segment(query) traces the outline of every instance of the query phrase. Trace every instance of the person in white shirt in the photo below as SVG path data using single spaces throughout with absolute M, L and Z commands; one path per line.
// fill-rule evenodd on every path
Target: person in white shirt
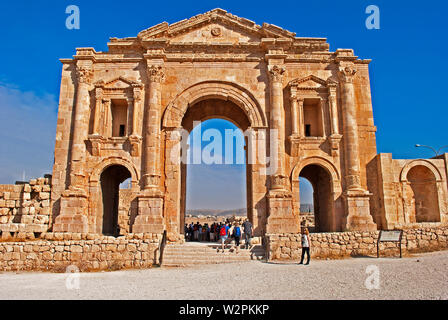
M 302 249 L 301 260 L 299 264 L 303 264 L 305 253 L 307 254 L 307 261 L 304 265 L 308 265 L 310 261 L 310 243 L 309 232 L 307 228 L 302 228 L 301 235 L 301 241 Z

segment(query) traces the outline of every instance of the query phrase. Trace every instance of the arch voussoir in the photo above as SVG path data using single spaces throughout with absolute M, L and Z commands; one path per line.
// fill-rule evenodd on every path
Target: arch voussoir
M 164 114 L 162 122 L 162 127 L 169 128 L 180 127 L 184 116 L 189 106 L 206 99 L 217 99 L 234 102 L 246 114 L 249 120 L 251 127 L 257 128 L 267 127 L 267 120 L 260 106 L 254 97 L 245 89 L 238 86 L 236 84 L 218 81 L 209 81 L 196 84 L 188 88 L 179 94 L 167 107 Z

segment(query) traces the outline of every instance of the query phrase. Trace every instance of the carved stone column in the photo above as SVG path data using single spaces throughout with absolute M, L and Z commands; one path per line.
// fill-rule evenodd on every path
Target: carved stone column
M 107 138 L 112 137 L 112 118 L 111 99 L 104 99 L 103 101 L 103 105 L 105 112 L 105 119 L 104 128 L 105 132 L 103 133 Z
M 144 147 L 145 174 L 143 175 L 144 189 L 159 189 L 160 173 L 158 169 L 160 146 L 161 96 L 161 84 L 164 80 L 165 76 L 161 66 L 159 65 L 148 65 L 149 89 L 149 102 L 145 109 L 145 113 L 146 125 L 144 129 L 144 133 L 145 149 Z
M 102 106 L 103 94 L 103 90 L 101 87 L 97 87 L 95 91 L 95 111 L 94 116 L 93 131 L 93 135 L 99 135 L 99 129 L 100 131 L 99 123 L 101 114 Z
M 329 112 L 331 119 L 330 123 L 331 127 L 331 131 L 329 139 L 331 148 L 331 153 L 334 158 L 339 157 L 339 147 L 342 136 L 339 132 L 338 112 L 337 107 L 337 100 L 336 96 L 337 86 L 334 82 L 328 82 L 327 87 L 328 85 L 328 102 Z
M 69 190 L 82 190 L 85 185 L 85 177 L 83 167 L 83 162 L 86 151 L 85 141 L 88 134 L 88 123 L 89 125 L 88 113 L 90 104 L 89 87 L 93 74 L 92 70 L 84 67 L 77 67 L 77 79 L 78 81 L 75 110 L 75 115 L 73 125 L 73 132 L 71 150 L 70 179 Z
M 178 241 L 183 237 L 185 218 L 185 209 L 183 205 L 185 202 L 182 201 L 182 183 L 186 183 L 181 179 L 181 168 L 182 166 L 180 156 L 181 156 L 182 134 L 182 128 L 170 128 L 165 131 L 165 169 L 167 173 L 165 183 L 166 190 L 164 199 L 165 201 L 164 215 L 167 233 L 167 238 L 171 241 Z
M 267 196 L 269 209 L 269 214 L 266 226 L 266 231 L 268 234 L 289 233 L 294 233 L 298 232 L 299 222 L 292 209 L 292 194 L 289 189 L 288 176 L 286 175 L 285 160 L 285 142 L 283 108 L 283 87 L 282 80 L 285 69 L 276 65 L 269 66 L 271 103 L 270 110 L 270 118 L 271 140 L 273 134 L 277 133 L 276 148 L 271 143 L 270 152 L 270 157 L 271 167 L 275 163 L 277 168 L 276 172 L 271 172 L 271 185 L 270 190 Z
M 296 95 L 292 95 L 290 98 L 291 108 L 291 118 L 292 134 L 293 136 L 297 136 L 299 135 L 298 126 L 298 104 L 297 97 Z
M 347 213 L 346 220 L 346 230 L 376 230 L 376 226 L 370 213 L 370 208 L 369 203 L 370 193 L 362 188 L 360 178 L 360 159 L 358 133 L 354 86 L 353 82 L 356 71 L 351 64 L 341 68 L 339 73 L 341 80 L 342 102 L 343 126 L 344 143 L 345 147 L 346 169 L 345 182 L 346 180 L 346 190 L 343 195 L 345 199 Z
M 336 96 L 337 85 L 332 83 L 328 85 L 328 100 L 331 118 L 331 134 L 339 134 L 338 117 L 337 107 Z
M 134 86 L 133 90 L 133 94 L 134 102 L 132 112 L 132 136 L 139 136 L 138 131 L 139 125 L 138 120 L 138 116 L 141 110 L 142 94 L 140 87 L 138 87 Z
M 161 159 L 160 154 L 161 133 L 160 135 L 161 110 L 161 84 L 165 77 L 163 70 L 161 65 L 152 65 L 148 63 L 147 74 L 148 72 L 148 102 L 144 111 L 145 115 L 146 123 L 143 130 L 144 139 L 143 160 L 144 173 L 142 177 L 143 181 L 143 191 L 138 198 L 138 215 L 135 220 L 132 230 L 133 233 L 162 233 L 165 228 L 163 215 L 164 195 L 160 189 L 160 180 L 161 176 L 159 160 Z
M 304 137 L 305 136 L 304 129 L 304 112 L 303 107 L 304 103 L 304 99 L 299 97 L 297 100 L 298 102 L 299 121 L 299 135 L 300 137 Z
M 345 147 L 346 166 L 347 174 L 345 176 L 348 190 L 362 190 L 360 179 L 360 160 L 358 136 L 358 128 L 357 124 L 355 100 L 353 80 L 357 70 L 352 67 L 346 66 L 345 68 L 341 68 L 340 73 L 340 77 L 342 81 L 341 89 L 342 93 L 343 130 Z
M 139 127 L 140 129 L 139 120 L 139 116 L 141 108 L 142 100 L 142 94 L 140 86 L 134 85 L 133 88 L 133 96 L 132 119 L 132 124 L 131 122 L 132 130 L 132 134 L 128 137 L 131 145 L 131 156 L 135 157 L 139 157 L 141 154 L 141 144 L 142 138 L 139 134 Z
M 269 71 L 270 79 L 271 109 L 270 107 L 270 124 L 271 134 L 277 134 L 277 146 L 276 150 L 272 145 L 270 152 L 270 159 L 271 163 L 275 163 L 277 170 L 271 173 L 271 190 L 287 190 L 287 178 L 285 174 L 285 150 L 284 143 L 285 145 L 284 128 L 284 119 L 282 111 L 283 109 L 283 89 L 282 80 L 285 69 L 276 65 L 270 67 Z
M 69 232 L 84 233 L 88 232 L 88 221 L 86 216 L 88 207 L 88 202 L 86 190 L 87 184 L 84 168 L 84 163 L 86 152 L 86 147 L 85 142 L 88 136 L 89 112 L 90 101 L 89 88 L 93 73 L 90 65 L 79 65 L 79 61 L 76 69 L 77 83 L 77 88 L 74 120 L 72 125 L 73 131 L 70 159 L 70 181 L 68 189 L 62 193 L 61 202 L 61 214 L 56 217 L 53 227 L 53 232 Z

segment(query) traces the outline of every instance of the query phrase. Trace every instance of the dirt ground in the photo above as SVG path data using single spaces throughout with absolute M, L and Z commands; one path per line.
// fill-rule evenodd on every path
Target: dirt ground
M 156 268 L 144 270 L 73 274 L 31 273 L 0 273 L 0 299 L 233 299 L 393 299 L 448 299 L 448 251 L 441 251 L 402 258 L 353 258 L 342 260 L 327 260 L 311 261 L 310 265 L 300 265 L 289 263 L 268 263 L 255 261 L 234 264 L 206 265 L 184 268 Z M 224 286 L 219 285 L 223 280 L 240 284 Z

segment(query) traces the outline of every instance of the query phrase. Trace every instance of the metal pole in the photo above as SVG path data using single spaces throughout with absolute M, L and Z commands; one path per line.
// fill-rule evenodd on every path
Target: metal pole
M 434 152 L 437 157 L 438 155 L 438 153 L 433 147 L 425 145 L 416 144 L 415 147 L 425 147 L 430 149 Z

